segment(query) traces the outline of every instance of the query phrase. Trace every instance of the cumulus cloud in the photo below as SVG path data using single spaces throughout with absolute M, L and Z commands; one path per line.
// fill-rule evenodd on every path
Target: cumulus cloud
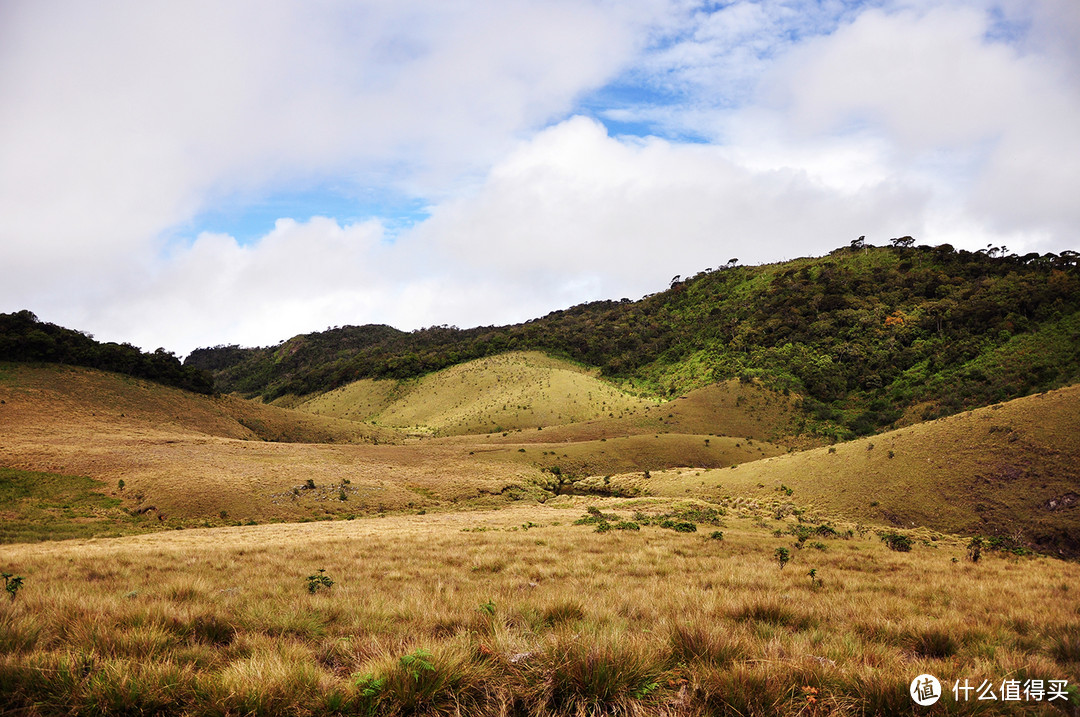
M 632 56 L 657 8 L 647 1 L 621 7 L 599 2 L 488 2 L 441 4 L 404 0 L 371 3 L 262 1 L 158 3 L 116 0 L 94 3 L 46 1 L 4 3 L 0 12 L 0 220 L 0 263 L 11 270 L 0 295 L 4 307 L 56 302 L 57 286 L 41 287 L 43 275 L 69 288 L 71 301 L 92 305 L 101 292 L 92 283 L 128 282 L 130 275 L 151 271 L 165 249 L 163 236 L 224 197 L 258 195 L 332 179 L 347 190 L 382 185 L 437 198 L 462 176 L 481 171 L 521 134 L 567 111 L 575 97 L 601 83 Z
M 382 322 L 408 329 L 433 324 L 479 325 L 524 320 L 583 300 L 640 296 L 664 287 L 670 277 L 720 265 L 735 256 L 745 263 L 822 253 L 861 235 L 880 243 L 897 234 L 973 248 L 995 242 L 1021 252 L 1073 249 L 1080 207 L 1073 197 L 1080 178 L 1080 17 L 1074 0 L 889 0 L 865 4 L 826 0 L 743 0 L 716 7 L 691 0 L 424 3 L 419 0 L 310 4 L 290 2 L 84 3 L 47 1 L 0 4 L 0 310 L 30 308 L 45 317 L 116 339 L 179 350 L 219 343 L 265 344 L 331 324 Z M 284 216 L 271 231 L 247 241 L 197 226 L 199 214 L 329 182 L 345 194 L 396 193 L 426 204 L 425 218 L 403 231 L 392 217 Z M 655 136 L 618 136 L 600 122 L 644 123 Z

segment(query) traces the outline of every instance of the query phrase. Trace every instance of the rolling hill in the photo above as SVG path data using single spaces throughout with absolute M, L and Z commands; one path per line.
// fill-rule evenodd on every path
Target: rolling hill
M 723 380 L 755 378 L 771 389 L 801 395 L 805 434 L 845 439 L 1071 384 L 1080 380 L 1080 273 L 1076 253 L 1016 256 L 995 248 L 979 252 L 955 251 L 950 245 L 906 247 L 899 241 L 893 247 L 870 247 L 855 242 L 826 256 L 767 265 L 709 270 L 673 281 L 667 290 L 638 300 L 602 301 L 579 305 L 520 325 L 466 329 L 438 327 L 406 333 L 383 326 L 344 327 L 294 337 L 276 346 L 253 349 L 222 347 L 193 351 L 184 364 L 213 372 L 218 389 L 271 400 L 284 396 L 313 396 L 361 379 L 411 379 L 472 360 L 518 350 L 537 350 L 599 369 L 602 377 L 656 398 L 670 398 Z
M 610 484 L 658 495 L 681 496 L 688 493 L 713 499 L 767 502 L 788 515 L 796 508 L 866 523 L 907 529 L 919 527 L 959 534 L 1001 536 L 1021 545 L 1064 556 L 1080 557 L 1080 444 L 1080 386 L 1071 386 L 829 447 L 821 447 L 747 463 L 725 470 L 674 470 L 653 473 L 647 481 L 639 475 L 613 476 Z
M 143 530 L 182 526 L 322 519 L 388 512 L 460 510 L 546 501 L 559 494 L 700 498 L 724 505 L 753 502 L 787 514 L 794 510 L 872 525 L 1010 537 L 1019 544 L 1062 555 L 1078 555 L 1080 467 L 1080 386 L 1044 393 L 831 446 L 807 447 L 783 442 L 783 429 L 802 418 L 791 408 L 796 399 L 747 381 L 719 384 L 615 416 L 537 428 L 508 428 L 500 433 L 417 438 L 391 427 L 228 397 L 204 397 L 132 378 L 79 368 L 6 364 L 0 366 L 0 467 L 50 474 L 40 482 L 63 488 L 63 476 L 88 476 L 98 495 L 119 502 L 101 509 L 123 524 L 127 516 L 143 520 L 119 529 Z M 500 363 L 486 360 L 412 386 L 422 396 L 464 386 L 490 372 L 488 390 L 527 368 L 554 379 L 595 380 L 544 357 L 510 355 Z M 11 524 L 62 516 L 73 502 L 40 495 L 0 505 Z M 438 401 L 415 403 L 433 408 L 429 416 L 444 417 Z M 326 408 L 347 394 L 323 397 Z M 89 485 L 70 479 L 83 492 Z M 118 526 L 101 525 L 105 535 Z
M 294 404 L 294 408 L 316 414 L 370 421 L 383 425 L 438 435 L 498 432 L 571 423 L 606 417 L 633 417 L 658 404 L 626 393 L 596 378 L 596 372 L 535 352 L 513 352 L 456 365 L 414 380 L 403 381 L 363 379 L 343 387 Z

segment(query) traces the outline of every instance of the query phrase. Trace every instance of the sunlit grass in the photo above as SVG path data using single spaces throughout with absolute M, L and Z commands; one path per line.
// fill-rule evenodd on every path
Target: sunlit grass
M 986 556 L 977 565 L 966 561 L 963 541 L 946 537 L 907 553 L 892 552 L 873 534 L 827 539 L 827 551 L 798 547 L 793 535 L 774 536 L 775 527 L 798 523 L 725 516 L 723 541 L 710 540 L 704 523 L 696 534 L 646 525 L 639 531 L 594 532 L 594 525 L 572 525 L 588 504 L 580 499 L 561 508 L 534 506 L 484 513 L 428 515 L 162 533 L 128 538 L 3 547 L 0 568 L 27 577 L 17 599 L 0 604 L 0 689 L 13 709 L 26 714 L 557 714 L 892 714 L 913 712 L 907 686 L 915 675 L 928 671 L 946 682 L 1014 677 L 1076 681 L 1080 565 L 1048 559 Z M 679 505 L 607 500 L 601 510 L 626 518 L 681 509 Z M 1057 713 L 1046 704 L 998 702 L 987 706 L 983 714 Z M 323 567 L 334 587 L 309 594 L 305 579 Z M 772 556 L 777 546 L 788 546 L 794 558 L 782 571 Z

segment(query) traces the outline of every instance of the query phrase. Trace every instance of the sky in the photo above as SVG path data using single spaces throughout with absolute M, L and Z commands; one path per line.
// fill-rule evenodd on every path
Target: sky
M 479 326 L 515 323 L 586 301 L 639 297 L 666 288 L 671 279 L 738 261 L 753 264 L 824 254 L 861 236 L 874 245 L 909 234 L 922 244 L 1046 253 L 1078 248 L 1080 213 L 1080 3 L 1075 0 L 777 0 L 714 2 L 691 0 L 184 0 L 0 0 L 0 313 L 28 309 L 46 321 L 92 333 L 97 339 L 177 352 L 221 344 L 273 345 L 296 334 L 347 324 L 385 323 L 407 331 L 431 325 Z

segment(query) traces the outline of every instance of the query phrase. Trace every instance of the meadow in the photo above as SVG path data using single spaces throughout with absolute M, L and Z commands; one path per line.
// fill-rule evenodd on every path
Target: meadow
M 544 506 L 523 506 L 494 511 L 177 531 L 124 538 L 4 546 L 3 569 L 26 577 L 17 595 L 0 606 L 0 694 L 7 695 L 7 714 L 219 714 L 708 715 L 919 714 L 907 691 L 916 674 L 936 675 L 948 691 L 933 714 L 1057 714 L 1076 709 L 1080 637 L 1080 566 L 1058 560 L 988 552 L 972 563 L 964 539 L 923 531 L 908 533 L 910 552 L 895 552 L 869 527 L 813 522 L 803 515 L 773 519 L 763 507 L 649 499 L 604 500 L 563 497 Z M 949 690 L 954 681 L 989 682 L 1067 680 L 1069 701 L 956 701 Z M 781 566 L 779 548 L 791 557 Z
M 663 403 L 639 403 L 619 417 L 604 392 L 579 422 L 512 428 L 494 434 L 417 437 L 449 426 L 435 410 L 424 424 L 378 425 L 227 397 L 198 397 L 138 380 L 80 369 L 0 364 L 0 570 L 9 576 L 0 599 L 0 715 L 672 715 L 1076 714 L 1080 706 L 1080 564 L 1031 552 L 1041 535 L 1054 555 L 1074 540 L 1079 387 L 1049 392 L 841 444 L 797 447 L 790 399 L 751 382 L 720 383 Z M 433 408 L 480 378 L 464 369 L 416 389 Z M 936 706 L 919 708 L 908 693 L 913 678 L 935 674 L 945 692 Z M 540 364 L 531 386 L 590 378 L 555 364 Z M 481 399 L 501 411 L 506 388 L 489 373 Z M 523 370 L 519 358 L 486 364 L 496 378 Z M 558 416 L 562 390 L 527 398 Z

